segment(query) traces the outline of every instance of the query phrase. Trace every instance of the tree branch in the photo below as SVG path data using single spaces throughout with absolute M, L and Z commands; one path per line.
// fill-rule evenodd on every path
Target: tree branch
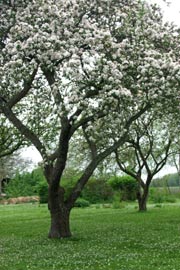
M 0 153 L 0 158 L 2 158 L 6 156 L 9 156 L 19 149 L 22 144 L 22 142 L 17 143 L 14 147 L 13 147 L 10 149 L 8 149 L 2 153 Z
M 165 157 L 163 158 L 158 162 L 156 160 L 156 166 L 152 173 L 153 176 L 159 172 L 163 167 L 166 163 L 169 155 L 170 155 L 169 151 L 170 149 L 170 145 L 171 147 L 172 142 L 173 141 L 169 140 L 167 146 L 166 145 Z
M 24 98 L 31 88 L 32 86 L 32 84 L 37 73 L 38 69 L 38 68 L 34 70 L 29 79 L 30 80 L 24 81 L 24 87 L 22 91 L 17 93 L 18 94 L 15 94 L 7 103 L 9 104 L 7 104 L 9 108 L 11 108 L 15 105 L 23 98 Z
M 3 102 L 0 99 L 0 108 L 3 113 L 7 118 L 10 122 L 12 122 L 15 127 L 19 130 L 20 134 L 24 135 L 27 139 L 31 141 L 32 143 L 37 149 L 40 153 L 44 160 L 47 160 L 47 156 L 45 146 L 44 146 L 36 135 L 35 133 L 34 133 L 26 126 L 20 121 L 12 111 L 11 108 L 8 107 L 7 103 Z
M 136 179 L 143 188 L 145 187 L 145 184 L 142 180 L 140 176 L 140 172 L 139 171 L 137 172 L 134 171 L 134 172 L 130 170 L 129 171 L 126 167 L 122 166 L 122 164 L 119 158 L 119 156 L 117 150 L 115 152 L 116 157 L 116 161 L 120 169 L 121 170 L 125 173 Z

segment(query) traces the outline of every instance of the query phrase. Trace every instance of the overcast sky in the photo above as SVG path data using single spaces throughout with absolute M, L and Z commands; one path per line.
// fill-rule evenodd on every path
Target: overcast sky
M 170 3 L 168 6 L 163 0 L 147 0 L 147 1 L 152 3 L 156 3 L 162 7 L 160 8 L 162 8 L 165 20 L 171 21 L 175 22 L 176 25 L 180 26 L 180 0 L 169 0 L 165 1 Z

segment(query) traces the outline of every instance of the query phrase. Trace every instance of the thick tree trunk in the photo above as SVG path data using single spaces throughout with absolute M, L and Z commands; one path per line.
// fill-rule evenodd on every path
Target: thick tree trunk
M 63 201 L 64 197 L 62 190 L 54 191 L 50 188 L 49 189 L 49 198 L 48 205 L 50 213 L 51 219 L 51 224 L 48 237 L 51 238 L 62 238 L 69 237 L 71 236 L 70 225 L 70 208 L 69 210 Z
M 51 210 L 50 212 L 51 216 L 51 224 L 48 236 L 50 238 L 62 238 L 71 237 L 70 224 L 70 211 L 66 209 L 67 208 L 61 206 L 59 210 L 58 211 L 54 210 L 56 211 Z
M 147 198 L 142 197 L 138 199 L 139 210 L 140 212 L 143 211 L 147 211 Z

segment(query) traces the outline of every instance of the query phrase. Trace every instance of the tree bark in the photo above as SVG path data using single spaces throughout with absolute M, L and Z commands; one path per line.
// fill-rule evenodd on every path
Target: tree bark
M 139 212 L 147 211 L 147 201 L 148 197 L 149 189 L 150 188 L 146 187 L 145 188 L 142 192 L 138 191 L 137 196 L 138 204 L 139 208 Z
M 71 237 L 70 224 L 70 211 L 65 207 L 60 207 L 59 211 L 55 210 L 50 210 L 51 218 L 51 224 L 48 236 L 50 238 L 64 238 Z
M 71 237 L 70 224 L 70 210 L 72 210 L 68 208 L 64 202 L 64 190 L 60 187 L 59 190 L 53 190 L 53 186 L 52 188 L 50 185 L 49 190 L 48 207 L 50 212 L 51 220 L 51 224 L 48 236 L 50 238 L 60 238 Z
M 147 199 L 148 198 L 142 197 L 138 199 L 139 211 L 140 212 L 147 211 Z

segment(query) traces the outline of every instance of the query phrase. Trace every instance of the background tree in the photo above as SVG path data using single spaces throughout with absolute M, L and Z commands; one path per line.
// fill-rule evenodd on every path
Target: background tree
M 116 160 L 120 170 L 131 176 L 136 179 L 139 187 L 137 193 L 137 198 L 139 206 L 139 211 L 147 211 L 147 201 L 149 192 L 149 188 L 153 178 L 165 165 L 169 156 L 171 155 L 171 146 L 174 139 L 167 128 L 166 124 L 159 123 L 159 120 L 155 119 L 155 116 L 151 114 L 146 114 L 135 122 L 133 126 L 133 131 L 129 135 L 126 145 L 116 151 Z
M 173 146 L 171 158 L 170 157 L 169 163 L 171 166 L 175 166 L 177 173 L 179 177 L 179 187 L 180 185 L 180 123 L 179 119 L 180 107 L 180 102 L 178 107 L 174 107 L 171 109 L 173 109 L 171 121 L 171 128 L 173 133 L 176 138 L 176 142 Z M 180 101 L 179 97 L 178 100 L 179 101 Z
M 161 177 L 160 177 L 153 179 L 152 184 L 151 186 L 154 187 L 163 187 L 168 188 L 166 189 L 170 190 L 169 194 L 170 192 L 171 194 L 171 190 L 169 189 L 172 187 L 176 187 L 174 188 L 178 187 L 179 189 L 179 177 L 177 173 L 173 173 L 171 174 L 167 174 Z
M 176 49 L 178 42 L 175 29 L 171 26 L 163 25 L 162 18 L 156 6 L 148 6 L 143 2 L 130 0 L 127 4 L 117 0 L 108 3 L 96 1 L 91 3 L 84 1 L 52 1 L 43 0 L 32 2 L 23 7 L 15 1 L 13 7 L 7 7 L 9 14 L 13 14 L 13 26 L 9 29 L 8 38 L 6 36 L 0 60 L 0 75 L 2 79 L 0 86 L 0 110 L 13 124 L 37 149 L 43 158 L 45 175 L 49 188 L 48 206 L 51 214 L 51 225 L 49 233 L 50 238 L 69 237 L 71 234 L 69 224 L 69 215 L 74 204 L 88 180 L 101 161 L 123 144 L 127 137 L 131 124 L 150 107 L 175 93 L 179 83 L 179 64 L 176 58 Z M 91 150 L 91 157 L 69 196 L 65 199 L 65 191 L 61 184 L 62 177 L 69 155 L 69 144 L 73 136 L 81 129 L 87 134 L 86 139 Z M 99 144 L 94 149 L 94 141 L 97 137 Z M 107 138 L 112 138 L 112 133 L 116 138 L 115 142 Z M 100 142 L 103 136 L 107 139 Z

